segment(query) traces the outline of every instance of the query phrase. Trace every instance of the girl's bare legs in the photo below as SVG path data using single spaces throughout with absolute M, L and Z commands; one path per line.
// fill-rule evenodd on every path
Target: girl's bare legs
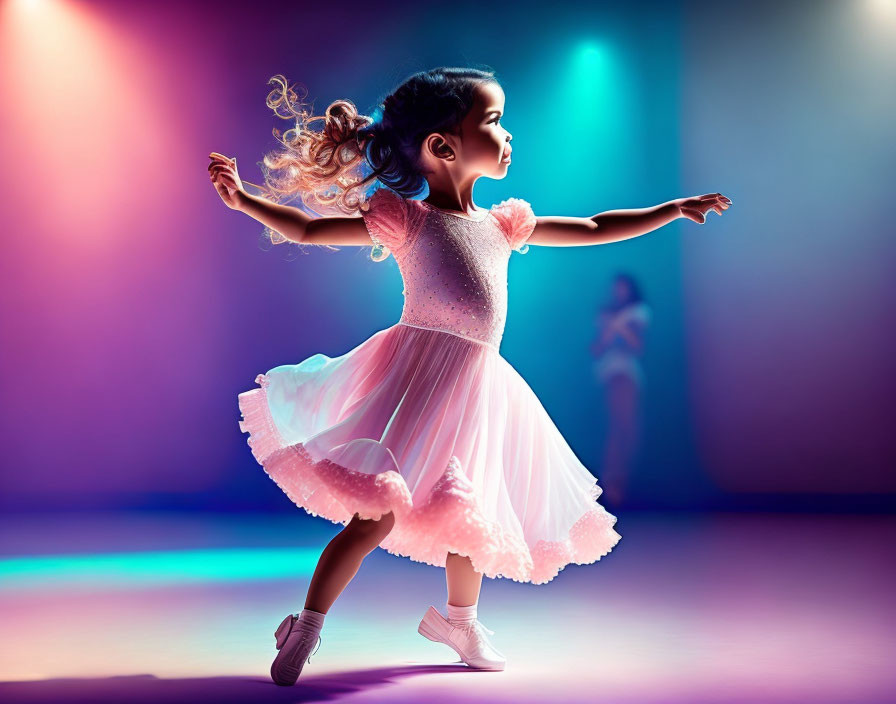
M 483 574 L 475 570 L 469 557 L 450 552 L 446 556 L 446 576 L 448 592 L 448 600 L 446 606 L 448 623 L 455 628 L 464 630 L 465 634 L 461 638 L 466 644 L 459 647 L 448 640 L 442 639 L 444 643 L 451 645 L 468 665 L 493 669 L 503 669 L 506 659 L 488 640 L 485 630 L 475 627 L 482 624 L 478 620 L 478 603 Z
M 394 514 L 390 512 L 377 519 L 359 519 L 357 512 L 341 532 L 336 535 L 325 548 L 318 562 L 309 586 L 304 608 L 325 614 L 358 571 L 364 558 L 377 547 L 391 530 L 394 524 Z
M 636 381 L 624 374 L 616 374 L 609 379 L 606 384 L 608 409 L 608 426 L 603 467 L 601 476 L 608 498 L 614 501 L 620 501 L 623 497 L 630 477 L 631 465 L 638 445 L 638 412 L 639 388 Z
M 481 586 L 482 574 L 474 570 L 469 557 L 449 552 L 446 559 L 446 575 L 448 595 L 448 604 L 455 606 L 470 606 L 478 603 Z

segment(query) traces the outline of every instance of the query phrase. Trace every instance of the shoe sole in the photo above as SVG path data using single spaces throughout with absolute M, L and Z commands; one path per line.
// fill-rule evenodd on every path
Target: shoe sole
M 301 671 L 296 667 L 284 664 L 279 654 L 271 665 L 270 673 L 272 681 L 279 686 L 293 686 L 297 681 Z

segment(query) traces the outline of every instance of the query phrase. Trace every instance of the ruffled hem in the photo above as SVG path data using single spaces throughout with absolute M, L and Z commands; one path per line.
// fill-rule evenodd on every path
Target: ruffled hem
M 377 519 L 394 510 L 397 516 L 406 513 L 412 508 L 412 499 L 404 479 L 395 468 L 374 475 L 344 467 L 325 458 L 316 462 L 301 443 L 285 445 L 271 417 L 265 391 L 267 381 L 262 374 L 255 379 L 263 387 L 238 395 L 239 407 L 244 418 L 239 424 L 242 431 L 249 433 L 248 443 L 253 455 L 271 479 L 275 481 L 291 500 L 312 515 L 323 517 L 334 522 L 347 524 L 356 512 L 363 519 Z
M 559 541 L 539 540 L 533 547 L 495 522 L 485 518 L 478 506 L 476 495 L 457 458 L 452 456 L 445 472 L 422 503 L 415 506 L 406 483 L 391 452 L 384 447 L 394 467 L 375 474 L 358 471 L 325 458 L 316 462 L 301 442 L 286 446 L 273 421 L 266 396 L 267 380 L 262 373 L 255 380 L 262 387 L 238 395 L 238 400 L 243 419 L 239 424 L 241 430 L 249 434 L 248 442 L 253 455 L 268 475 L 294 503 L 311 515 L 344 525 L 357 513 L 361 519 L 378 519 L 392 510 L 395 517 L 393 528 L 380 545 L 386 552 L 442 568 L 449 552 L 469 557 L 475 570 L 491 578 L 501 577 L 524 583 L 541 584 L 549 582 L 568 564 L 591 564 L 609 553 L 622 537 L 613 528 L 617 519 L 598 504 L 581 516 L 571 528 L 566 539 Z M 589 498 L 595 499 L 602 491 L 595 484 L 589 491 Z M 362 442 L 380 444 L 370 438 Z

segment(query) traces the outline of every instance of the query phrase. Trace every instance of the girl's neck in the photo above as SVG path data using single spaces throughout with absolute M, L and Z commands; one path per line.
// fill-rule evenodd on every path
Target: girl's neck
M 481 215 L 481 209 L 477 207 L 473 201 L 473 181 L 467 184 L 455 183 L 448 179 L 445 183 L 430 183 L 428 196 L 422 202 L 441 210 L 464 214 L 474 218 Z

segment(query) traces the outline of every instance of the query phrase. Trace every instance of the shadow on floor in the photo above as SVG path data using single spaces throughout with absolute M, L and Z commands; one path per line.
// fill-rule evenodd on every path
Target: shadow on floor
M 165 679 L 149 674 L 96 678 L 64 678 L 0 683 L 0 701 L 9 702 L 27 701 L 32 704 L 118 704 L 125 702 L 140 704 L 173 704 L 190 703 L 241 704 L 263 702 L 315 702 L 332 701 L 359 691 L 394 683 L 402 679 L 418 675 L 455 672 L 481 672 L 460 664 L 438 665 L 414 664 L 325 674 L 302 677 L 294 687 L 278 687 L 268 677 L 254 676 L 241 677 L 233 676 L 173 679 Z

